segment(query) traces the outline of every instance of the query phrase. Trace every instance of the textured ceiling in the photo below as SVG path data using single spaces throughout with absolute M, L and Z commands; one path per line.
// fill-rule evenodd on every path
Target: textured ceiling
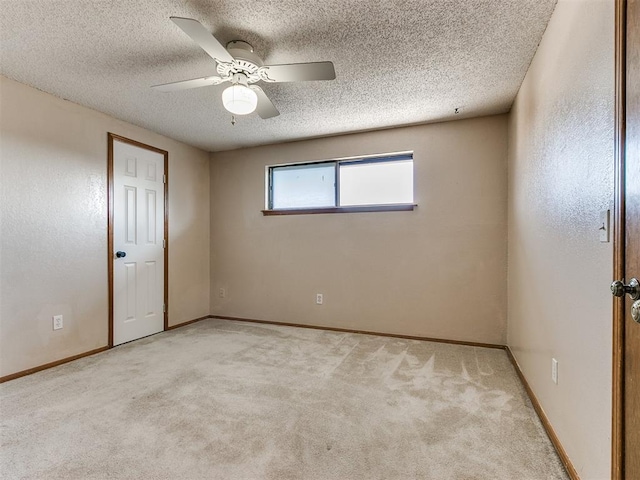
M 238 0 L 0 0 L 0 73 L 28 85 L 210 151 L 217 151 L 305 138 L 451 119 L 455 107 L 464 107 L 460 118 L 508 112 L 553 10 L 556 0 Z M 225 85 L 168 93 L 151 90 L 152 85 L 217 74 L 215 62 L 168 18 L 173 15 L 199 20 L 224 44 L 237 38 L 250 42 L 267 64 L 333 61 L 338 78 L 334 81 L 273 84 L 259 83 L 282 114 L 264 121 L 254 114 L 240 117 L 233 127 L 230 114 L 223 109 L 220 95 Z

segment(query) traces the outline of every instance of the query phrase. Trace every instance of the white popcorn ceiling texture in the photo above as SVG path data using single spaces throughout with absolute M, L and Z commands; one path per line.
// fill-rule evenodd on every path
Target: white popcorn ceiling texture
M 463 107 L 460 118 L 508 112 L 555 6 L 557 0 L 248 0 L 173 0 L 0 0 L 0 74 L 28 85 L 212 152 L 328 135 L 453 119 L 455 107 Z M 172 16 L 193 18 L 201 22 L 224 45 L 235 38 L 249 42 L 268 65 L 332 60 L 338 78 L 334 81 L 272 84 L 259 83 L 282 114 L 264 121 L 255 114 L 239 117 L 234 127 L 221 101 L 222 85 L 170 93 L 155 92 L 149 86 L 217 74 L 215 62 L 168 18 Z

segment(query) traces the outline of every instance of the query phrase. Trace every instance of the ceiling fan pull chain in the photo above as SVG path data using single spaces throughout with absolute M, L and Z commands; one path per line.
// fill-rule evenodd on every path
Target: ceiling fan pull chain
M 235 126 L 236 122 L 235 115 L 232 115 L 231 120 L 231 125 L 234 126 Z

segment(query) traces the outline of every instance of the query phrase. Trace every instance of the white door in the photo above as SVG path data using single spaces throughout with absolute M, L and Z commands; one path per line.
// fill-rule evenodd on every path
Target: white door
M 164 156 L 165 155 L 113 139 L 113 244 L 114 248 L 113 269 L 113 344 L 117 345 L 159 332 L 164 329 L 164 205 Z

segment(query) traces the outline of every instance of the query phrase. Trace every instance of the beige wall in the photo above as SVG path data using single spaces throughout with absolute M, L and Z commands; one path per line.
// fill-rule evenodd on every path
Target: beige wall
M 613 60 L 614 2 L 605 0 L 575 1 L 560 0 L 518 95 L 510 116 L 509 137 L 509 305 L 508 342 L 582 479 L 609 478 L 610 454 L 612 300 L 608 286 L 612 279 L 612 243 L 599 243 L 599 212 L 612 207 L 613 189 L 613 105 L 614 93 Z M 556 386 L 551 379 L 551 357 L 559 360 L 559 382 Z
M 169 215 L 170 219 L 169 294 L 170 325 L 209 314 L 209 159 L 207 153 L 7 79 L 0 76 L 0 376 L 6 375 L 107 345 L 107 218 L 106 187 L 107 131 L 113 132 L 169 151 Z M 64 329 L 53 332 L 51 317 L 55 314 L 64 314 Z
M 356 134 L 212 154 L 211 175 L 211 314 L 277 321 L 491 343 L 505 343 L 506 330 L 506 188 L 507 120 L 505 115 Z M 261 212 L 265 202 L 265 165 L 409 150 L 414 150 L 415 200 L 419 206 L 412 212 L 392 212 L 264 217 Z M 324 293 L 324 306 L 315 305 L 315 293 Z M 227 289 L 227 298 L 219 298 L 220 287 Z

